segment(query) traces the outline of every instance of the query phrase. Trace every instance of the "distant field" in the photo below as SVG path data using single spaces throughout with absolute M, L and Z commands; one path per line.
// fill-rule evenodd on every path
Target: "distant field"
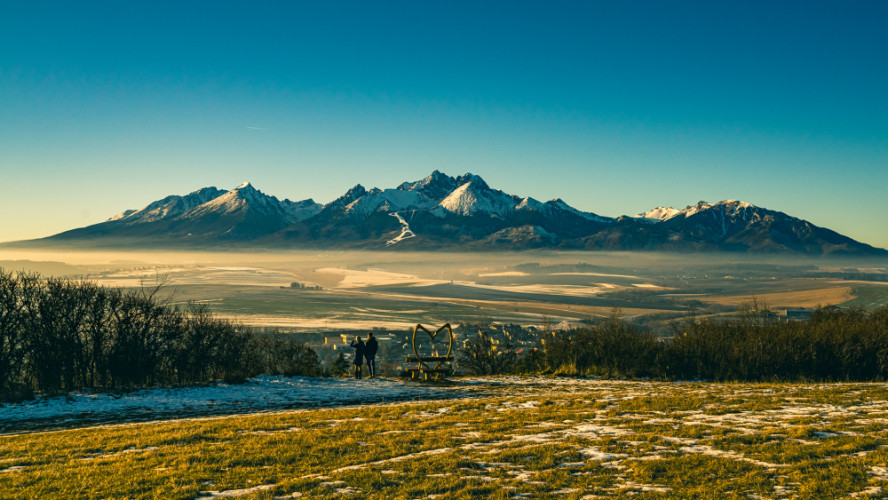
M 604 498 L 638 496 L 645 498 L 840 498 L 887 495 L 888 487 L 888 388 L 883 384 L 723 384 L 503 378 L 461 380 L 468 388 L 490 383 L 493 395 L 475 399 L 389 404 L 90 428 L 0 437 L 0 498 L 113 498 L 135 497 L 187 499 L 225 497 L 264 498 L 338 498 L 344 495 L 375 498 L 434 498 L 438 496 L 493 498 Z
M 846 303 L 854 299 L 855 297 L 850 286 L 832 286 L 834 287 L 811 290 L 804 290 L 785 292 L 709 297 L 698 298 L 703 302 L 727 306 L 739 306 L 754 299 L 760 304 L 775 308 L 784 308 L 801 307 L 810 308 L 827 306 Z

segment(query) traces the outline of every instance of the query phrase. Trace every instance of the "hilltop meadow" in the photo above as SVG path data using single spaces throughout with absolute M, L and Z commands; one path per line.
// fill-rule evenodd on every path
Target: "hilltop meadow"
M 0 440 L 0 498 L 162 498 L 185 499 L 231 497 L 254 498 L 568 498 L 842 498 L 885 495 L 888 490 L 888 391 L 883 384 L 776 384 L 612 381 L 581 379 L 492 377 L 455 380 L 456 385 L 486 389 L 467 398 L 278 412 L 249 415 L 108 426 L 2 436 Z

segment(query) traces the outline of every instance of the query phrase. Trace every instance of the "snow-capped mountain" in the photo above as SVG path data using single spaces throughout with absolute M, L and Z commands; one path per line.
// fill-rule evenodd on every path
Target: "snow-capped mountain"
M 264 194 L 246 182 L 229 191 L 220 190 L 214 187 L 203 188 L 183 196 L 169 196 L 138 210 L 128 210 L 111 218 L 106 222 L 62 233 L 51 238 L 71 240 L 88 240 L 98 238 L 105 241 L 118 240 L 123 243 L 138 240 L 149 240 L 151 244 L 165 245 L 193 241 L 200 245 L 212 240 L 250 240 L 272 233 L 316 215 L 323 206 L 310 199 L 298 202 L 283 200 Z
M 102 223 L 61 233 L 45 239 L 22 243 L 51 245 L 61 243 L 93 246 L 190 247 L 248 246 L 255 247 L 317 248 L 330 247 L 417 249 L 557 248 L 570 249 L 791 252 L 809 254 L 888 255 L 888 250 L 874 248 L 797 218 L 740 201 L 702 202 L 680 209 L 661 207 L 630 217 L 611 218 L 575 209 L 559 198 L 544 202 L 528 197 L 519 197 L 490 187 L 480 176 L 469 173 L 454 178 L 437 171 L 422 180 L 403 183 L 394 188 L 368 190 L 359 184 L 324 206 L 309 199 L 296 202 L 264 194 L 247 182 L 227 191 L 208 186 L 183 196 L 168 196 L 141 209 L 124 211 Z
M 828 229 L 818 227 L 808 222 L 781 212 L 765 209 L 746 202 L 735 200 L 726 200 L 712 204 L 702 201 L 679 210 L 671 207 L 658 207 L 631 218 L 627 217 L 622 218 L 610 228 L 584 239 L 584 247 L 589 248 L 653 249 L 674 250 L 714 250 L 729 251 L 788 252 L 820 255 L 844 254 L 883 255 L 888 252 L 856 241 Z
M 444 198 L 460 185 L 466 183 L 466 177 L 472 175 L 470 174 L 454 178 L 435 170 L 431 175 L 421 180 L 410 183 L 406 181 L 397 187 L 398 190 L 407 191 L 411 191 L 419 193 L 430 199 L 436 200 L 440 200 Z
M 516 210 L 516 206 L 520 203 L 520 199 L 506 194 L 498 190 L 493 190 L 479 177 L 467 174 L 470 178 L 461 184 L 437 204 L 433 213 L 442 217 L 447 213 L 465 216 L 485 215 L 503 218 Z
M 154 202 L 139 210 L 127 210 L 110 218 L 109 221 L 124 221 L 128 223 L 139 222 L 151 222 L 179 215 L 210 201 L 226 193 L 214 187 L 206 187 L 183 196 L 172 195 Z
M 548 201 L 544 204 L 544 212 L 551 214 L 561 211 L 570 213 L 578 216 L 590 221 L 604 223 L 610 223 L 615 220 L 612 218 L 599 216 L 593 213 L 585 212 L 580 211 L 570 206 L 560 198 L 555 198 L 555 199 Z
M 356 216 L 365 217 L 374 212 L 381 211 L 389 213 L 410 209 L 422 209 L 429 208 L 433 202 L 419 192 L 396 189 L 388 189 L 382 190 L 375 188 L 345 206 L 345 212 Z
M 636 218 L 646 222 L 660 222 L 671 218 L 682 211 L 669 207 L 665 207 L 659 206 L 654 209 L 637 214 Z
M 274 218 L 290 224 L 295 223 L 315 215 L 321 210 L 322 206 L 310 199 L 298 202 L 293 202 L 287 199 L 279 200 L 274 196 L 266 195 L 252 186 L 248 181 L 233 189 L 202 204 L 187 212 L 187 216 L 191 218 L 206 217 L 213 217 L 236 214 L 246 211 L 251 211 L 266 218 Z

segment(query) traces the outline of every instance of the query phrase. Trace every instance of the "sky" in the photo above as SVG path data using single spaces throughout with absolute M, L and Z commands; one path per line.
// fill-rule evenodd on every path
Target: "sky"
M 0 0 L 0 241 L 35 238 L 103 221 L 126 209 L 138 209 L 155 200 L 209 186 L 230 189 L 247 180 L 267 194 L 294 200 L 332 201 L 354 185 L 387 188 L 426 177 L 436 169 L 455 177 L 470 171 L 506 193 L 546 200 L 559 197 L 576 208 L 607 216 L 632 215 L 660 206 L 684 207 L 702 201 L 737 199 L 802 218 L 875 246 L 888 248 L 888 1 L 750 1 L 402 1 L 80 1 Z

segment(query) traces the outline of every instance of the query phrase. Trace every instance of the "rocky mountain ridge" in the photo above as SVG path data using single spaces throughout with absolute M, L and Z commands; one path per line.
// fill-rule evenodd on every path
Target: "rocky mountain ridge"
M 559 198 L 544 202 L 528 197 L 521 198 L 490 187 L 481 177 L 469 173 L 454 178 L 437 171 L 423 179 L 386 189 L 355 187 L 325 205 L 309 199 L 296 202 L 267 195 L 246 182 L 228 191 L 209 186 L 183 196 L 171 195 L 138 210 L 126 210 L 98 224 L 68 231 L 46 238 L 23 243 L 47 245 L 174 247 L 363 248 L 410 249 L 414 250 L 459 249 L 471 250 L 548 248 L 588 250 L 732 251 L 821 255 L 888 255 L 888 250 L 875 248 L 790 215 L 732 199 L 711 204 L 702 202 L 680 209 L 661 207 L 630 217 L 611 218 L 573 208 Z

